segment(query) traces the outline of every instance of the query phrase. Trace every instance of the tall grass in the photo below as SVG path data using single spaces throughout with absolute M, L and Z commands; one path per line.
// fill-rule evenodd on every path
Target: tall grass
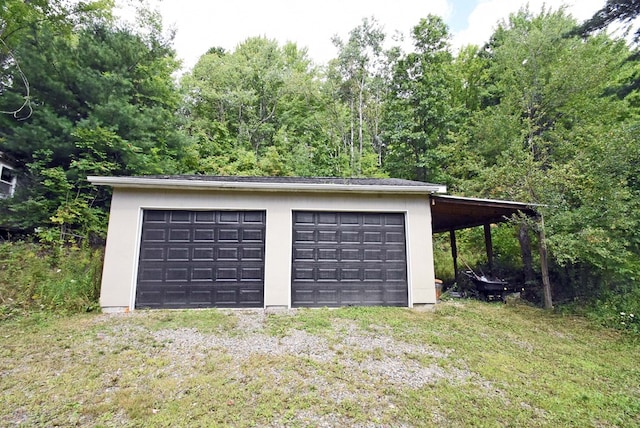
M 25 242 L 0 242 L 0 321 L 23 314 L 37 312 L 76 313 L 97 310 L 103 257 L 103 250 L 84 247 L 54 247 Z

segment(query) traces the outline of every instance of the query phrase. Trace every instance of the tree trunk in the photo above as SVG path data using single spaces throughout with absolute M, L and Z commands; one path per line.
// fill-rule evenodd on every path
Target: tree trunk
M 544 227 L 544 220 L 542 216 L 540 216 L 539 231 L 539 247 L 540 257 L 542 276 L 543 285 L 544 301 L 544 305 L 545 309 L 553 309 L 553 304 L 552 300 L 551 287 L 548 270 L 547 253 L 546 241 Z
M 521 221 L 518 233 L 518 238 L 520 246 L 523 265 L 524 277 L 524 281 L 525 285 L 531 284 L 535 281 L 533 269 L 533 262 L 531 248 L 531 244 L 529 234 L 529 229 L 527 224 L 525 221 Z
M 364 105 L 363 107 L 364 102 L 363 97 L 364 99 L 363 91 L 364 93 L 364 77 L 363 77 L 359 87 L 359 103 L 358 107 L 359 121 L 358 137 L 359 139 L 359 151 L 358 174 L 361 175 L 362 173 L 362 168 L 363 146 L 363 113 Z
M 354 136 L 355 131 L 354 128 L 354 101 L 353 96 L 351 96 L 350 103 L 350 160 L 351 174 L 353 174 L 354 169 L 355 165 L 355 161 Z
M 454 277 L 455 282 L 457 283 L 458 279 L 458 254 L 456 237 L 455 230 L 451 230 L 450 233 L 450 237 L 451 253 L 453 261 Z
M 484 224 L 484 234 L 486 251 L 487 255 L 488 265 L 489 274 L 493 276 L 493 249 L 491 231 L 491 224 Z

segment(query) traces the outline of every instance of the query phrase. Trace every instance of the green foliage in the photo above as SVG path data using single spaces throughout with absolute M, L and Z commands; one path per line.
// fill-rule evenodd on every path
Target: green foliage
M 610 289 L 600 293 L 597 298 L 578 299 L 573 302 L 562 305 L 557 310 L 562 313 L 578 313 L 604 326 L 616 329 L 637 335 L 640 334 L 640 322 L 638 314 L 640 310 L 640 289 L 635 283 L 627 282 L 615 286 Z
M 230 53 L 215 48 L 202 56 L 192 71 L 182 79 L 181 86 L 186 95 L 185 113 L 188 119 L 188 131 L 195 141 L 188 166 L 191 171 L 198 173 L 230 175 L 236 174 L 245 175 L 348 176 L 357 173 L 353 163 L 349 161 L 349 152 L 343 143 L 348 127 L 344 122 L 347 116 L 345 107 L 331 93 L 334 82 L 320 80 L 319 70 L 313 66 L 305 51 L 290 43 L 280 47 L 276 41 L 258 37 L 248 39 Z M 371 167 L 358 165 L 360 169 L 371 171 Z
M 21 186 L 12 200 L 1 201 L 5 225 L 28 230 L 58 228 L 63 235 L 76 235 L 86 238 L 103 234 L 110 195 L 109 190 L 93 188 L 86 180 L 87 175 L 125 175 L 174 173 L 181 169 L 186 137 L 180 132 L 180 120 L 175 114 L 181 98 L 171 76 L 178 66 L 169 39 L 165 39 L 154 15 L 149 13 L 141 31 L 121 26 L 109 18 L 110 4 L 104 3 L 104 14 L 81 12 L 82 20 L 73 33 L 59 31 L 57 18 L 47 15 L 47 19 L 37 20 L 13 39 L 15 56 L 19 63 L 7 62 L 4 71 L 9 76 L 3 85 L 0 109 L 10 109 L 23 92 L 19 77 L 21 72 L 29 76 L 32 111 L 29 116 L 15 115 L 0 117 L 0 137 L 3 152 L 8 153 L 24 168 Z M 44 8 L 42 13 L 53 13 L 51 9 Z
M 594 15 L 572 31 L 572 34 L 579 34 L 585 37 L 595 32 L 605 29 L 615 22 L 629 26 L 637 19 L 640 14 L 640 4 L 633 0 L 607 0 L 604 6 L 599 10 L 594 13 Z M 636 28 L 634 39 L 637 43 L 640 39 L 640 30 Z
M 637 239 L 638 209 L 637 163 L 638 144 L 633 131 L 637 125 L 637 111 L 629 101 L 607 96 L 609 86 L 628 73 L 625 62 L 630 50 L 621 42 L 601 35 L 584 40 L 565 36 L 575 25 L 575 21 L 560 11 L 542 10 L 537 16 L 524 9 L 499 26 L 488 45 L 478 53 L 479 59 L 473 64 L 485 66 L 484 71 L 473 72 L 484 88 L 470 95 L 482 97 L 479 106 L 468 116 L 465 133 L 456 137 L 451 159 L 469 167 L 469 173 L 447 162 L 446 171 L 456 173 L 455 188 L 467 194 L 545 204 L 539 209 L 544 214 L 556 296 L 561 299 L 589 296 L 594 297 L 615 289 L 615 284 L 626 281 L 638 287 L 640 250 Z M 509 264 L 516 267 L 517 248 L 511 247 Z M 468 56 L 462 66 L 469 64 Z M 503 249 L 506 241 L 498 243 Z
M 450 133 L 455 129 L 453 95 L 449 72 L 452 61 L 452 56 L 448 48 L 448 29 L 441 18 L 431 15 L 422 21 L 412 30 L 416 51 L 400 57 L 394 65 L 392 82 L 385 109 L 384 127 L 384 138 L 387 143 L 387 151 L 384 160 L 385 169 L 393 176 L 423 181 L 440 182 L 445 178 L 440 173 L 444 155 L 443 149 L 450 141 Z
M 97 310 L 102 266 L 102 250 L 96 250 L 86 247 L 65 247 L 40 245 L 22 242 L 6 242 L 0 244 L 0 320 L 37 312 L 73 313 Z

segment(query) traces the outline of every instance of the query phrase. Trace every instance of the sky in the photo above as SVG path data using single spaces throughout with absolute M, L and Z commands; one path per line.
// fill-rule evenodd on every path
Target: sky
M 276 40 L 281 44 L 291 41 L 302 47 L 307 47 L 310 58 L 320 66 L 337 56 L 337 51 L 330 39 L 335 35 L 346 41 L 349 31 L 361 24 L 363 18 L 375 18 L 383 27 L 386 34 L 390 37 L 397 32 L 405 35 L 404 49 L 410 49 L 410 29 L 430 13 L 441 16 L 448 25 L 453 36 L 451 42 L 453 50 L 468 44 L 482 44 L 487 41 L 498 23 L 527 4 L 532 12 L 538 13 L 543 6 L 555 10 L 564 5 L 569 13 L 580 22 L 586 19 L 605 4 L 605 0 L 324 0 L 320 1 L 298 0 L 147 0 L 150 5 L 160 11 L 166 28 L 172 28 L 176 31 L 174 47 L 183 63 L 183 72 L 191 69 L 201 55 L 212 47 L 221 47 L 228 51 L 233 51 L 237 45 L 250 37 L 261 36 Z M 125 18 L 132 16 L 131 8 L 125 5 L 136 0 L 117 0 L 121 16 Z

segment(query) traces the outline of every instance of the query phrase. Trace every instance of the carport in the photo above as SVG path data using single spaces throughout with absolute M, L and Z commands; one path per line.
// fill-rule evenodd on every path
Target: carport
M 552 303 L 547 261 L 547 254 L 544 231 L 544 220 L 542 216 L 536 209 L 537 205 L 510 201 L 474 198 L 446 195 L 434 195 L 430 195 L 432 219 L 432 227 L 433 233 L 444 233 L 449 232 L 454 270 L 457 276 L 458 268 L 458 255 L 456 239 L 456 231 L 464 229 L 482 226 L 484 230 L 484 234 L 489 270 L 493 270 L 493 247 L 491 233 L 491 225 L 511 221 L 516 215 L 524 216 L 532 219 L 538 223 L 538 237 L 545 307 L 552 308 Z

